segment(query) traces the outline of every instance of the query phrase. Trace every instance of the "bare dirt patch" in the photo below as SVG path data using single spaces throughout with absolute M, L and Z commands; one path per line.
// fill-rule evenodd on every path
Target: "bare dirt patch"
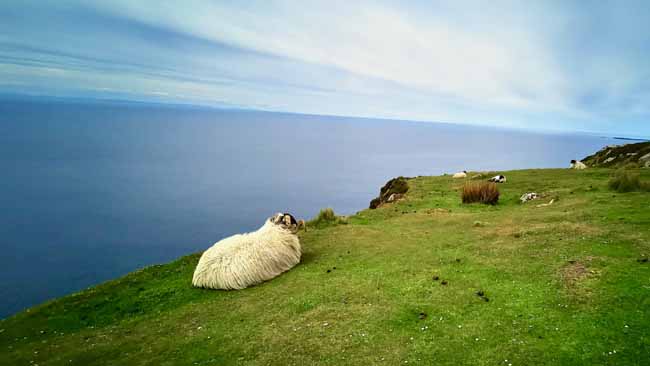
M 588 302 L 592 298 L 593 288 L 590 284 L 593 280 L 597 279 L 599 273 L 591 268 L 589 266 L 594 258 L 592 257 L 587 257 L 580 261 L 576 260 L 569 260 L 568 263 L 559 270 L 559 275 L 561 283 L 569 296 L 579 302 Z
M 585 264 L 581 262 L 577 261 L 569 261 L 569 264 L 563 267 L 561 271 L 561 275 L 563 283 L 569 288 L 573 288 L 577 286 L 579 282 L 588 277 L 591 273 Z

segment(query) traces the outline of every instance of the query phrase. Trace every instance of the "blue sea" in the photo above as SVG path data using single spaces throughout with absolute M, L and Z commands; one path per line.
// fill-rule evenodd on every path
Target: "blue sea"
M 269 215 L 283 210 L 308 219 L 325 207 L 333 207 L 337 213 L 350 214 L 365 208 L 387 179 L 397 176 L 435 175 L 462 170 L 500 170 L 526 168 L 567 167 L 569 160 L 584 157 L 615 140 L 596 136 L 531 133 L 522 131 L 443 124 L 293 114 L 134 103 L 15 99 L 0 101 L 0 313 L 1 318 L 54 297 L 69 294 L 151 264 L 167 262 L 184 255 L 204 250 L 222 237 L 258 228 Z

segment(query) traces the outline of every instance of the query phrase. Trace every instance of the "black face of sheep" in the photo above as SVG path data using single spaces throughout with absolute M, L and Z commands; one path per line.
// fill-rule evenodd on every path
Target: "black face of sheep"
M 572 164 L 576 164 L 576 160 L 571 160 L 570 163 Z
M 298 232 L 298 223 L 296 219 L 291 214 L 287 213 L 278 213 L 270 218 L 271 222 L 277 225 L 279 225 L 293 232 Z

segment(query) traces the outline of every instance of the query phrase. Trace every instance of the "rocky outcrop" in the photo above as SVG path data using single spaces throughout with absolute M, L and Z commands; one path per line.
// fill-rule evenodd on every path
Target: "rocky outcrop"
M 594 154 L 584 158 L 581 161 L 590 167 L 604 167 L 615 168 L 633 165 L 642 168 L 650 168 L 650 141 L 644 142 L 621 145 L 611 145 L 605 147 Z
M 409 178 L 402 177 L 398 177 L 390 180 L 381 188 L 379 197 L 377 197 L 370 202 L 369 208 L 374 209 L 386 203 L 390 203 L 401 199 L 408 190 L 409 189 L 407 180 Z

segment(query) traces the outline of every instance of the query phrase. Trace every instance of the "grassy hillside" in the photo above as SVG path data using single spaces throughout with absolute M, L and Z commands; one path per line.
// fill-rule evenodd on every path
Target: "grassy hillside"
M 199 255 L 191 255 L 168 264 L 150 267 L 85 291 L 31 309 L 0 322 L 0 365 L 217 365 L 236 364 L 265 365 L 352 364 L 487 365 L 643 365 L 650 359 L 650 198 L 648 192 L 614 193 L 606 187 L 612 169 L 567 170 L 528 170 L 505 172 L 508 182 L 499 186 L 502 195 L 498 205 L 461 205 L 458 190 L 463 182 L 446 177 L 420 177 L 409 181 L 410 188 L 404 200 L 351 216 L 346 224 L 320 225 L 300 234 L 305 253 L 301 265 L 274 280 L 246 290 L 226 292 L 195 289 L 189 285 Z M 523 204 L 518 203 L 519 195 L 532 190 L 546 197 Z M 640 170 L 642 179 L 650 180 L 650 170 Z M 552 206 L 536 207 L 554 197 Z
M 633 143 L 610 146 L 605 147 L 593 154 L 582 159 L 582 162 L 591 167 L 605 167 L 610 168 L 633 167 L 637 168 L 650 167 L 650 141 Z

